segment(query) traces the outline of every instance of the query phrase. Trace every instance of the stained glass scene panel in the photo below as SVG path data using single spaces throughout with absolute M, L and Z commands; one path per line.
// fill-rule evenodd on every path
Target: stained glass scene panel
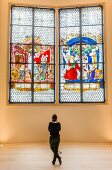
M 60 83 L 79 83 L 80 81 L 80 65 L 77 63 L 72 63 L 74 64 L 61 65 L 60 68 Z
M 70 14 L 76 9 L 64 9 L 60 10 L 60 35 L 60 101 L 62 102 L 70 102 L 70 97 L 73 99 L 73 98 L 72 94 L 74 93 L 74 97 L 77 96 L 77 91 L 79 94 L 79 98 L 80 98 L 80 102 L 104 102 L 105 98 L 104 87 L 104 64 L 103 43 L 104 45 L 103 38 L 103 30 L 102 7 L 89 7 L 85 8 L 79 8 L 78 11 L 76 19 L 76 23 L 78 23 L 77 20 L 77 16 L 78 18 L 79 24 L 75 24 L 78 26 L 74 26 L 75 20 L 75 16 L 74 18 L 70 17 Z M 76 83 L 80 83 L 80 90 L 77 90 L 76 85 L 73 86 L 73 84 L 78 84 Z M 65 88 L 65 84 L 62 85 L 62 83 L 66 83 L 66 86 L 71 85 L 70 88 Z M 77 102 L 79 101 L 74 98 L 73 102 Z M 68 26 L 65 21 L 66 19 L 67 16 Z M 93 91 L 93 98 L 91 97 L 92 93 Z M 86 99 L 86 93 L 88 97 Z M 70 91 L 75 91 L 71 93 Z M 90 96 L 90 101 L 89 98 L 89 94 Z M 71 21 L 74 20 L 74 22 Z M 76 10 L 77 12 L 77 7 Z M 64 94 L 63 92 L 64 89 Z M 68 101 L 67 100 L 68 97 Z
M 75 44 L 70 47 L 69 45 L 65 46 L 61 46 L 60 49 L 60 63 L 64 65 L 64 67 L 67 63 L 68 64 L 80 63 L 80 45 Z
M 82 68 L 83 82 L 104 82 L 103 71 L 103 64 L 84 64 L 83 63 Z
M 11 82 L 30 82 L 31 84 L 32 78 L 32 68 L 31 64 L 12 64 L 11 67 Z
M 40 64 L 46 64 L 44 63 L 49 64 L 54 64 L 54 53 L 55 51 L 54 46 L 47 46 L 39 45 L 35 45 L 34 48 L 34 63 L 38 64 L 42 63 Z
M 54 65 L 39 64 L 35 64 L 34 67 L 34 82 L 45 82 L 43 83 L 47 82 L 50 83 L 54 83 Z
M 61 83 L 80 82 L 80 46 L 78 45 L 73 45 L 72 47 L 66 46 L 61 46 L 60 49 L 60 81 Z
M 65 102 L 78 102 L 82 99 L 79 98 L 81 97 L 80 92 L 80 84 L 77 83 L 80 83 L 80 46 L 78 45 L 79 41 L 79 39 L 78 38 L 74 38 L 73 42 L 72 40 L 73 45 L 72 46 L 67 44 L 67 46 L 61 46 L 60 49 L 60 84 L 60 94 L 62 98 L 61 97 L 60 102 L 64 102 L 64 98 L 65 100 Z M 65 94 L 66 96 L 66 92 L 68 97 L 64 97 Z M 70 97 L 71 95 L 72 99 L 70 101 Z
M 94 45 L 85 44 L 87 45 L 82 45 L 82 63 L 103 63 L 103 52 L 102 45 L 98 44 Z
M 12 44 L 10 48 L 11 48 L 11 62 L 14 63 L 18 63 L 16 64 L 21 63 L 21 64 L 24 63 L 22 64 L 28 63 L 26 64 L 30 63 L 31 65 L 32 61 L 32 45 L 26 44 L 24 45 Z
M 54 57 L 55 53 L 54 43 L 54 10 L 46 9 L 31 8 L 23 7 L 12 7 L 11 30 L 11 36 L 10 49 L 11 53 L 10 60 L 10 80 L 9 85 L 10 83 L 9 100 L 11 102 L 32 102 L 30 103 L 37 102 L 55 102 L 55 79 L 54 75 L 55 69 L 55 61 Z M 25 98 L 26 95 L 26 100 Z

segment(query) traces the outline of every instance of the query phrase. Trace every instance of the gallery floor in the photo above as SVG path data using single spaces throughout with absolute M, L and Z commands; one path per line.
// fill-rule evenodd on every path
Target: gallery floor
M 63 162 L 61 166 L 59 165 L 58 160 L 54 166 L 51 164 L 52 158 L 52 153 L 50 149 L 48 144 L 7 144 L 3 146 L 0 146 L 0 170 L 112 170 L 112 145 L 110 144 L 75 144 L 71 143 L 64 144 L 66 143 L 61 143 L 60 148 L 62 159 Z

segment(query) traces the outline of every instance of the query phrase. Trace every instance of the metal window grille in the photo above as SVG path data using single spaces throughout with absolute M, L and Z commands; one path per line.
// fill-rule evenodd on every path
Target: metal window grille
M 55 18 L 54 9 L 43 8 L 25 7 L 12 6 L 11 10 L 10 33 L 10 48 L 9 77 L 9 103 L 55 103 Z
M 105 92 L 104 69 L 104 46 L 103 31 L 104 27 L 103 16 L 103 8 L 104 7 L 100 6 L 92 7 L 81 7 L 72 9 L 68 8 L 60 9 L 59 12 L 59 77 L 59 103 L 95 103 L 101 103 L 105 102 Z

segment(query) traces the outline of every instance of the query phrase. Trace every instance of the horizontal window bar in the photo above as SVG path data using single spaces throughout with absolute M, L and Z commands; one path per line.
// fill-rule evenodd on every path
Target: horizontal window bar
M 101 81 L 97 82 L 93 82 L 88 80 L 88 82 L 84 82 L 84 80 L 82 81 L 83 80 L 79 80 L 79 82 L 65 82 L 67 83 L 63 82 L 61 82 L 59 83 L 64 85 L 69 84 L 83 84 L 81 85 L 86 84 L 103 84 L 104 85 L 105 84 L 104 80 L 102 83 Z
M 91 25 L 87 24 L 89 25 L 82 25 L 82 27 L 85 26 L 90 26 L 88 27 L 93 26 L 93 27 L 96 26 L 104 26 L 104 24 L 89 24 Z M 70 28 L 75 27 L 73 28 L 78 27 L 80 28 L 80 25 L 78 26 L 73 25 L 75 26 L 70 26 L 58 27 L 61 28 Z
M 61 63 L 57 65 L 63 65 L 76 64 L 80 64 L 78 65 L 83 64 L 92 64 L 90 65 L 99 64 L 104 64 L 104 62 L 98 62 L 94 63 L 73 63 L 65 64 Z
M 48 81 L 44 82 L 32 82 L 34 83 L 30 82 L 14 82 L 10 81 L 9 84 L 57 84 L 55 82 L 51 83 L 52 82 L 46 82 Z
M 53 63 L 33 63 L 35 66 L 36 64 L 41 65 L 57 65 Z M 25 65 L 26 64 L 30 64 L 31 66 L 32 63 L 19 63 L 21 62 L 17 63 L 11 62 L 8 64 L 13 64 L 18 65 L 16 64 L 20 65 L 19 64 Z
M 60 45 L 62 44 L 58 45 L 59 47 L 61 46 L 65 46 L 72 47 L 66 44 Z M 95 44 L 97 45 L 104 45 L 104 42 L 100 43 Z M 74 46 L 79 45 L 80 47 L 80 43 L 76 43 L 78 44 L 72 45 Z M 90 45 L 88 44 L 87 44 L 81 43 L 83 45 Z M 82 42 L 82 41 L 81 40 L 81 42 Z M 82 49 L 82 51 L 83 51 L 83 50 Z
M 33 43 L 35 44 L 30 43 L 32 44 L 19 43 L 10 43 L 10 45 L 32 45 L 37 46 L 35 45 L 42 46 L 51 46 L 55 47 L 55 45 L 51 45 L 47 44 L 45 45 L 44 43 L 44 45 Z
M 19 24 L 21 25 L 17 24 L 10 24 L 10 26 L 21 26 L 32 27 L 32 25 L 23 25 Z M 44 26 L 36 26 L 35 24 L 34 29 L 35 27 L 44 28 L 55 28 L 57 27 Z

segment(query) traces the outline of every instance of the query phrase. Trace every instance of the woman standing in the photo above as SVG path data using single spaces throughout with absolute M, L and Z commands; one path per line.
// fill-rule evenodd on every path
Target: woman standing
M 49 123 L 48 129 L 50 133 L 50 137 L 49 141 L 51 150 L 53 151 L 54 155 L 52 163 L 54 165 L 56 161 L 56 158 L 58 158 L 58 160 L 61 166 L 62 160 L 61 162 L 61 158 L 58 153 L 58 149 L 60 141 L 60 136 L 59 132 L 61 129 L 61 125 L 57 120 L 57 115 L 55 114 L 53 114 L 52 118 L 52 122 Z

